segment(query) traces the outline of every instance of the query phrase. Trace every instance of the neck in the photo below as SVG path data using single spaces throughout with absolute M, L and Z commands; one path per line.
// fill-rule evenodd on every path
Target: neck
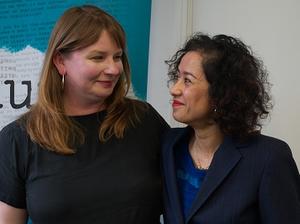
M 95 113 L 105 109 L 106 107 L 104 103 L 103 102 L 91 103 L 86 103 L 88 102 L 82 103 L 78 101 L 67 100 L 65 99 L 64 107 L 66 115 L 71 116 L 85 115 Z
M 214 124 L 201 129 L 195 129 L 194 127 L 194 134 L 190 140 L 189 145 L 189 151 L 194 163 L 195 167 L 199 169 L 207 169 L 209 168 L 213 158 L 215 152 L 216 152 L 220 145 L 223 141 L 224 136 L 217 125 L 215 124 Z
M 191 139 L 190 144 L 193 148 L 195 150 L 207 154 L 214 154 L 218 147 L 223 141 L 224 136 L 218 126 L 218 125 L 215 124 L 205 128 L 206 129 L 198 129 L 194 128 L 194 135 Z

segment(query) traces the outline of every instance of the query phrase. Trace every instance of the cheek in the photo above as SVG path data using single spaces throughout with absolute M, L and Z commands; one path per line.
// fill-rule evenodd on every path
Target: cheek
M 89 64 L 83 64 L 80 66 L 75 67 L 78 69 L 74 72 L 77 72 L 79 76 L 83 77 L 81 78 L 94 79 L 96 76 L 97 78 L 103 69 L 102 66 L 97 66 Z
M 117 63 L 117 67 L 119 70 L 120 75 L 124 70 L 123 63 L 120 61 L 121 62 Z
M 186 97 L 189 110 L 192 110 L 205 109 L 208 107 L 209 103 L 209 99 L 208 92 L 204 90 L 201 91 L 199 90 L 197 91 L 186 93 Z
M 68 75 L 77 76 L 77 75 L 82 73 L 84 71 L 85 67 L 80 61 L 79 59 L 77 62 L 73 61 L 70 62 L 65 64 L 66 70 Z

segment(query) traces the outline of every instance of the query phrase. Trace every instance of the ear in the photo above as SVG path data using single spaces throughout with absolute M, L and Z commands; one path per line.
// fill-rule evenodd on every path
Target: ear
M 64 62 L 64 58 L 62 54 L 58 52 L 53 56 L 53 62 L 58 71 L 60 75 L 66 75 L 66 70 Z

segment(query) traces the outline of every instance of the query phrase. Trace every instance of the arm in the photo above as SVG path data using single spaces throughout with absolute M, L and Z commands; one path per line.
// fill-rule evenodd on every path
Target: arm
M 25 224 L 27 220 L 26 201 L 25 178 L 25 156 L 19 152 L 23 151 L 27 153 L 27 149 L 19 150 L 15 135 L 19 131 L 15 127 L 9 126 L 2 128 L 0 135 L 0 224 Z
M 298 171 L 290 149 L 286 143 L 274 146 L 271 150 L 267 160 L 259 190 L 259 206 L 262 223 L 271 224 L 278 224 L 283 223 L 296 224 L 300 223 L 300 176 Z
M 11 206 L 5 203 L 0 201 L 0 224 L 25 224 L 27 220 L 27 214 L 25 209 L 19 209 Z

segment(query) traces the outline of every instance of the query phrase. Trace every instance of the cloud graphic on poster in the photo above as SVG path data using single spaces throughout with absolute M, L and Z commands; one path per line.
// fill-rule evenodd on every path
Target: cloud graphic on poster
M 7 49 L 0 49 L 0 114 L 1 118 L 0 123 L 0 129 L 6 124 L 13 120 L 22 113 L 26 112 L 30 104 L 34 103 L 37 95 L 37 87 L 43 60 L 44 58 L 44 53 L 30 46 L 26 46 L 22 51 L 12 52 Z

